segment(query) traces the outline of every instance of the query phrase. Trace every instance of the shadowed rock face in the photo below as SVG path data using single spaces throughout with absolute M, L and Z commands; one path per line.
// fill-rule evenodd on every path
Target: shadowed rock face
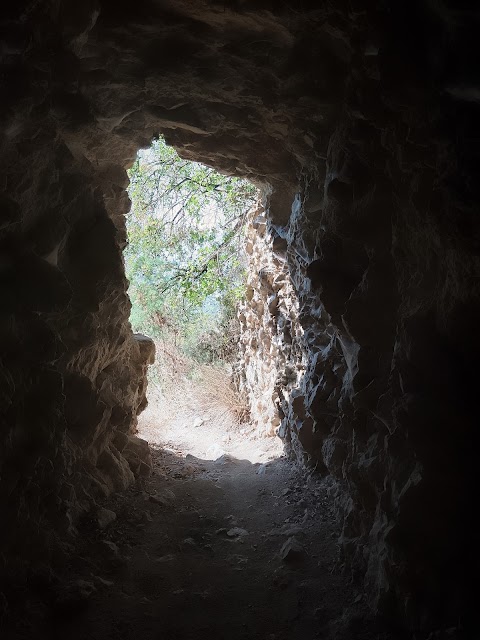
M 398 614 L 411 625 L 432 625 L 435 618 L 457 621 L 459 609 L 466 609 L 474 471 L 479 304 L 478 231 L 474 209 L 479 200 L 478 151 L 480 78 L 473 63 L 479 17 L 454 3 L 384 3 L 381 13 L 367 3 L 163 1 L 64 1 L 12 3 L 1 11 L 2 48 L 0 268 L 0 364 L 2 520 L 2 544 L 9 556 L 36 559 L 53 547 L 51 536 L 72 534 L 75 519 L 95 498 L 128 485 L 136 474 L 148 473 L 148 447 L 134 436 L 136 415 L 145 405 L 145 371 L 154 354 L 149 340 L 132 334 L 121 251 L 125 243 L 124 216 L 129 207 L 126 171 L 139 149 L 160 133 L 185 156 L 269 186 L 265 228 L 285 258 L 295 297 L 295 324 L 287 354 L 298 376 L 278 380 L 280 430 L 296 458 L 336 478 L 346 562 L 365 582 L 374 607 Z

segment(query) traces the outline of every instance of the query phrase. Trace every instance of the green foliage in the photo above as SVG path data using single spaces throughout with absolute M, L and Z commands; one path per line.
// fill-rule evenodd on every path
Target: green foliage
M 131 322 L 134 329 L 158 338 L 169 332 L 181 348 L 204 361 L 213 357 L 201 347 L 207 334 L 221 342 L 221 336 L 226 332 L 236 302 L 243 292 L 243 273 L 241 241 L 240 237 L 246 214 L 254 202 L 256 190 L 248 181 L 223 175 L 206 166 L 181 159 L 173 148 L 167 146 L 162 139 L 157 139 L 150 149 L 141 152 L 129 173 L 132 208 L 127 218 L 129 245 L 125 252 L 126 271 L 130 282 L 129 292 L 132 302 Z

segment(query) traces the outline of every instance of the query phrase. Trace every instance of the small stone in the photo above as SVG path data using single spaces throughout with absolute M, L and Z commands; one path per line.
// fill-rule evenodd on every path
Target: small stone
M 231 465 L 236 463 L 236 462 L 235 458 L 225 453 L 223 453 L 215 462 L 215 464 L 226 466 L 224 465 Z
M 158 563 L 162 563 L 171 562 L 175 560 L 175 556 L 172 554 L 168 554 L 157 558 L 156 559 L 155 561 Z
M 111 541 L 105 540 L 103 540 L 102 543 L 104 545 L 111 551 L 116 554 L 118 554 L 119 553 L 119 549 L 117 545 Z
M 149 501 L 160 506 L 162 506 L 166 507 L 170 504 L 167 499 L 162 496 L 154 495 L 149 496 Z
M 116 513 L 108 509 L 104 508 L 99 508 L 97 511 L 97 521 L 100 528 L 103 530 L 111 523 L 116 520 Z
M 210 447 L 209 448 L 206 452 L 206 458 L 210 460 L 214 460 L 218 462 L 220 458 L 226 454 L 226 453 L 219 445 L 215 444 Z
M 189 538 L 185 538 L 183 541 L 183 545 L 192 546 L 196 546 L 196 543 L 194 539 L 190 537 Z
M 261 464 L 258 468 L 256 472 L 259 475 L 265 475 L 267 470 L 267 468 L 266 464 Z
M 176 499 L 175 495 L 170 489 L 165 489 L 149 496 L 149 501 L 160 506 L 164 506 L 165 507 L 170 506 L 174 503 Z
M 204 420 L 198 417 L 194 419 L 193 426 L 194 428 L 198 428 L 200 427 L 204 424 Z
M 295 537 L 289 537 L 282 547 L 280 551 L 280 556 L 283 561 L 288 562 L 301 560 L 304 556 L 305 552 L 303 546 Z

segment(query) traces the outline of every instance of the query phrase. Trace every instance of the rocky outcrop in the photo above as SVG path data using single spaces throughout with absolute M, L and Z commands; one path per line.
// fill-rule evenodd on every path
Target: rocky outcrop
M 262 382 L 269 424 L 276 424 L 271 405 L 279 405 L 280 432 L 298 458 L 335 478 L 346 565 L 365 582 L 374 608 L 396 612 L 409 626 L 430 628 L 436 619 L 454 623 L 467 608 L 475 473 L 479 295 L 477 202 L 480 198 L 477 174 L 478 79 L 473 52 L 479 18 L 465 7 L 442 3 L 343 3 L 199 2 L 62 1 L 12 3 L 1 10 L 2 47 L 0 280 L 1 284 L 1 470 L 2 518 L 13 526 L 2 529 L 4 556 L 38 557 L 48 532 L 69 533 L 76 516 L 98 495 L 126 485 L 149 466 L 147 448 L 134 439 L 135 416 L 144 403 L 144 370 L 153 353 L 149 342 L 132 336 L 121 252 L 126 240 L 124 218 L 129 206 L 126 171 L 138 150 L 160 132 L 185 156 L 269 186 L 263 230 L 277 269 L 276 246 L 285 258 L 295 302 L 287 303 L 277 283 L 268 276 L 251 293 L 264 332 L 261 349 L 266 353 L 268 338 L 285 356 L 280 378 L 270 370 Z
M 248 267 L 244 302 L 239 305 L 237 316 L 239 326 L 238 359 L 235 363 L 234 378 L 238 390 L 247 400 L 252 421 L 259 435 L 271 436 L 278 433 L 281 422 L 281 407 L 290 389 L 296 386 L 305 368 L 298 339 L 301 328 L 298 322 L 298 307 L 286 260 L 286 242 L 271 231 L 263 206 L 253 211 L 247 228 L 245 248 Z M 289 428 L 282 436 L 286 439 L 291 437 L 292 432 Z

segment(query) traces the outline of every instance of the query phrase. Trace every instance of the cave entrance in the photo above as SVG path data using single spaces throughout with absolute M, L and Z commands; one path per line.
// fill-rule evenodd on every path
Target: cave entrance
M 156 361 L 149 371 L 148 408 L 139 418 L 138 433 L 152 446 L 212 461 L 227 453 L 258 463 L 259 446 L 249 446 L 249 413 L 246 399 L 234 386 L 232 373 L 236 358 L 240 327 L 236 314 L 237 305 L 244 295 L 247 260 L 245 249 L 245 229 L 258 198 L 257 188 L 246 180 L 221 174 L 209 167 L 182 158 L 159 137 L 150 148 L 140 151 L 129 172 L 132 206 L 127 218 L 128 246 L 124 254 L 132 306 L 130 320 L 134 331 L 150 336 L 156 343 Z

